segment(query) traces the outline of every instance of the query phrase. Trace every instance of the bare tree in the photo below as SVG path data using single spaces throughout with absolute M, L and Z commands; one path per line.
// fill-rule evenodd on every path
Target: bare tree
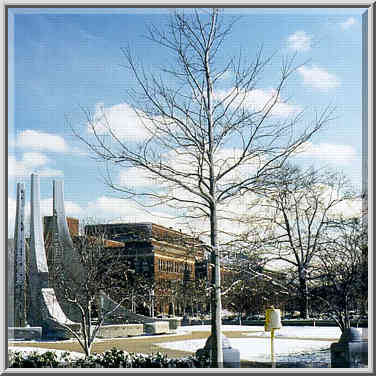
M 64 265 L 60 264 L 55 265 L 55 284 L 59 285 L 59 291 L 62 299 L 79 312 L 79 328 L 63 322 L 58 322 L 58 324 L 74 336 L 77 340 L 84 351 L 86 356 L 90 356 L 92 347 L 98 332 L 107 319 L 111 317 L 120 308 L 122 303 L 128 298 L 125 294 L 116 304 L 105 310 L 101 308 L 99 300 L 102 293 L 119 296 L 119 289 L 124 288 L 124 280 L 126 280 L 127 270 L 127 264 L 114 255 L 111 250 L 106 247 L 104 239 L 101 234 L 97 233 L 94 235 L 82 235 L 74 238 L 74 247 L 83 271 L 79 281 L 71 276 L 65 269 Z
M 320 255 L 319 260 L 315 266 L 315 273 L 319 282 L 318 285 L 314 291 L 313 298 L 317 300 L 319 304 L 322 302 L 326 310 L 336 322 L 342 331 L 351 326 L 351 311 L 361 311 L 364 303 L 367 299 L 368 284 L 367 281 L 367 236 L 359 218 L 353 218 L 349 220 L 342 220 L 331 227 L 330 237 L 326 246 L 326 250 L 325 254 Z
M 273 272 L 265 268 L 265 260 L 255 255 L 247 256 L 243 254 L 232 260 L 227 266 L 227 277 L 224 278 L 223 288 L 224 303 L 232 310 L 239 314 L 239 323 L 241 326 L 241 315 L 249 313 L 258 313 L 273 305 L 277 307 L 284 303 L 289 295 L 289 290 L 287 285 L 285 276 L 283 272 Z
M 259 214 L 251 220 L 260 227 L 266 229 L 263 234 L 262 245 L 264 251 L 270 254 L 269 260 L 279 260 L 293 266 L 297 272 L 299 305 L 302 319 L 308 317 L 308 288 L 309 272 L 321 252 L 325 251 L 328 241 L 327 232 L 331 222 L 341 216 L 339 204 L 349 202 L 356 197 L 347 188 L 346 178 L 336 172 L 321 173 L 315 170 L 311 169 L 305 171 L 297 167 L 286 165 L 274 180 L 275 192 L 269 191 L 267 196 L 260 201 Z
M 328 108 L 303 122 L 303 111 L 290 111 L 288 118 L 281 114 L 282 95 L 288 80 L 297 68 L 291 59 L 283 59 L 274 89 L 267 98 L 255 103 L 254 98 L 260 91 L 260 80 L 273 57 L 264 58 L 261 47 L 253 61 L 226 55 L 225 41 L 231 32 L 234 22 L 226 22 L 225 16 L 217 9 L 194 9 L 190 11 L 179 10 L 171 15 L 166 30 L 152 25 L 147 37 L 166 51 L 166 57 L 175 57 L 170 66 L 161 68 L 160 74 L 150 73 L 134 58 L 130 48 L 123 49 L 127 67 L 133 75 L 139 90 L 129 92 L 128 103 L 136 115 L 132 124 L 124 123 L 124 127 L 141 126 L 147 138 L 140 143 L 127 140 L 112 125 L 104 108 L 101 116 L 85 110 L 85 125 L 89 124 L 91 136 L 76 130 L 75 134 L 85 143 L 97 157 L 123 169 L 132 168 L 153 181 L 155 187 L 144 190 L 116 184 L 109 174 L 107 184 L 127 197 L 138 198 L 141 203 L 163 204 L 179 209 L 182 216 L 193 218 L 205 218 L 209 221 L 208 230 L 214 272 L 212 307 L 212 334 L 214 342 L 211 360 L 212 367 L 223 366 L 223 357 L 221 343 L 221 299 L 219 229 L 218 222 L 225 207 L 247 190 L 260 190 L 273 172 L 280 168 L 293 152 L 331 119 L 332 110 Z M 226 74 L 233 83 L 228 89 L 224 89 L 223 80 Z

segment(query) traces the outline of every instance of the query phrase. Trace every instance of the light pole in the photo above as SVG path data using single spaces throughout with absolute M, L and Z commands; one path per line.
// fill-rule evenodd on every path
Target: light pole
M 154 317 L 154 300 L 155 296 L 154 293 L 154 289 L 151 289 L 150 294 L 151 310 L 150 315 L 151 313 L 151 317 Z

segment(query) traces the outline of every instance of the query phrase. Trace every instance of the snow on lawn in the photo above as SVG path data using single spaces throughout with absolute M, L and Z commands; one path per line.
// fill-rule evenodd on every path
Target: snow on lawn
M 278 330 L 275 331 L 275 336 L 278 337 L 307 338 L 314 338 L 321 339 L 319 338 L 339 340 L 341 333 L 339 327 L 334 327 L 290 326 L 285 326 Z M 228 325 L 222 325 L 222 331 L 226 332 L 227 331 L 250 332 L 245 335 L 253 336 L 270 337 L 270 332 L 264 332 L 264 326 L 250 326 Z M 211 329 L 210 325 L 195 325 L 191 326 L 184 326 L 179 328 L 177 332 L 180 334 L 195 331 L 206 331 L 210 333 Z
M 232 347 L 238 349 L 240 352 L 240 358 L 243 360 L 265 362 L 270 361 L 270 339 L 266 338 L 231 338 L 230 343 Z M 281 339 L 276 338 L 274 341 L 274 348 L 276 357 L 289 355 L 316 351 L 329 348 L 332 342 L 330 341 L 301 340 Z M 206 340 L 204 339 L 200 339 L 196 340 L 192 340 L 171 342 L 159 343 L 157 345 L 163 348 L 193 352 L 195 352 L 199 349 L 204 347 Z
M 275 337 L 280 337 L 303 338 L 314 338 L 321 339 L 321 338 L 338 340 L 341 335 L 341 330 L 337 327 L 323 327 L 301 326 L 303 327 L 295 326 L 285 326 L 278 330 L 275 330 Z M 270 332 L 261 331 L 263 332 L 250 333 L 246 335 L 253 336 L 270 337 Z
M 280 329 L 275 331 L 276 337 L 274 341 L 274 346 L 276 357 L 296 354 L 307 353 L 330 348 L 331 342 L 337 342 L 341 335 L 341 330 L 337 327 L 285 326 Z M 254 326 L 222 325 L 223 332 L 230 331 L 239 331 L 248 336 L 257 338 L 229 338 L 232 347 L 240 350 L 241 360 L 260 361 L 270 361 L 270 332 L 265 332 L 263 326 Z M 206 339 L 181 341 L 158 343 L 159 347 L 194 352 L 205 346 Z M 209 325 L 186 326 L 179 328 L 178 333 L 196 331 L 206 331 L 210 333 L 211 329 Z M 330 341 L 326 340 L 321 339 L 330 339 Z M 294 338 L 288 339 L 284 337 Z M 314 338 L 318 340 L 310 340 Z
M 264 331 L 264 327 L 262 326 L 250 326 L 228 325 L 222 325 L 222 330 L 225 331 L 250 331 L 255 332 Z M 211 326 L 209 325 L 193 325 L 189 326 L 182 326 L 177 329 L 177 334 L 182 334 L 187 332 L 198 331 L 205 331 L 210 332 L 211 330 Z

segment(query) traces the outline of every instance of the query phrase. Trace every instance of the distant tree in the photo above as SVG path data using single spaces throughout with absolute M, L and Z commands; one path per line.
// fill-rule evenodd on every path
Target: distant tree
M 196 306 L 196 311 L 198 314 L 202 314 L 208 311 L 210 304 L 210 300 L 211 290 L 209 282 L 207 278 L 203 277 L 199 278 L 198 276 L 194 281 L 193 290 L 193 302 Z
M 249 258 L 243 255 L 243 259 L 227 264 L 227 276 L 224 280 L 224 302 L 230 310 L 238 313 L 239 321 L 241 325 L 241 317 L 246 314 L 257 313 L 263 312 L 268 306 L 273 305 L 278 308 L 285 303 L 289 294 L 289 289 L 286 283 L 285 277 L 283 272 L 273 272 L 265 269 L 265 261 L 256 257 Z
M 259 212 L 247 219 L 252 225 L 252 240 L 257 225 L 260 234 L 256 240 L 265 253 L 269 255 L 269 262 L 277 260 L 294 267 L 296 271 L 299 301 L 298 306 L 302 318 L 308 317 L 308 299 L 309 295 L 308 286 L 310 270 L 321 251 L 325 250 L 328 242 L 327 233 L 330 224 L 339 217 L 340 205 L 347 203 L 356 198 L 349 188 L 345 177 L 336 172 L 319 172 L 313 169 L 305 170 L 288 164 L 275 176 L 271 185 L 274 189 L 270 188 L 267 195 L 259 200 Z
M 149 314 L 151 309 L 150 300 L 150 294 L 153 289 L 153 283 L 149 276 L 142 274 L 144 273 L 136 272 L 131 266 L 127 259 L 118 254 L 112 251 L 113 254 L 111 255 L 110 260 L 120 262 L 119 273 L 113 272 L 111 281 L 108 277 L 107 282 L 111 288 L 108 295 L 116 302 L 123 301 L 123 306 L 128 308 L 132 312 L 145 314 L 145 308 L 146 306 Z M 103 264 L 105 268 L 112 263 L 107 258 Z M 119 251 L 123 254 L 123 248 Z
M 220 256 L 218 223 L 221 215 L 221 209 L 248 190 L 256 191 L 262 189 L 269 178 L 296 150 L 331 119 L 332 111 L 328 107 L 320 114 L 316 114 L 302 125 L 303 111 L 288 111 L 288 117 L 280 116 L 283 92 L 288 80 L 297 68 L 291 59 L 283 60 L 273 89 L 261 103 L 255 103 L 253 96 L 259 94 L 260 81 L 272 57 L 263 57 L 262 48 L 258 50 L 253 61 L 236 58 L 225 49 L 225 40 L 230 35 L 234 22 L 230 19 L 226 20 L 218 9 L 193 9 L 188 12 L 184 10 L 175 11 L 167 22 L 167 30 L 152 25 L 147 38 L 158 45 L 167 58 L 173 59 L 170 65 L 161 68 L 160 74 L 150 73 L 135 59 L 129 48 L 123 49 L 127 67 L 133 75 L 139 90 L 129 91 L 128 104 L 134 111 L 135 116 L 131 123 L 124 123 L 124 127 L 142 127 L 147 138 L 140 143 L 125 139 L 110 122 L 104 108 L 102 113 L 93 115 L 85 109 L 85 125 L 89 124 L 93 138 L 80 131 L 74 131 L 98 158 L 120 168 L 131 168 L 153 181 L 155 189 L 144 190 L 124 185 L 118 185 L 109 175 L 107 184 L 127 197 L 140 198 L 140 203 L 153 205 L 162 204 L 181 209 L 181 216 L 207 219 L 214 272 L 212 304 L 212 335 L 216 346 L 212 347 L 211 367 L 222 366 Z M 222 82 L 225 75 L 229 78 L 225 90 Z
M 351 311 L 360 311 L 368 295 L 368 282 L 365 274 L 368 266 L 366 229 L 363 227 L 359 218 L 353 218 L 349 220 L 343 220 L 331 227 L 330 237 L 325 248 L 325 253 L 321 253 L 315 265 L 315 271 L 317 283 L 312 298 L 315 299 L 317 304 L 322 304 L 325 310 L 336 322 L 342 331 L 351 326 Z

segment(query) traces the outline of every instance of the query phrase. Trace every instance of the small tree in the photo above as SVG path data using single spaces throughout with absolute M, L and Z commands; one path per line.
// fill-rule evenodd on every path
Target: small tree
M 112 287 L 108 291 L 108 295 L 116 302 L 122 301 L 124 306 L 133 312 L 145 314 L 145 307 L 148 307 L 149 315 L 151 310 L 150 298 L 150 294 L 155 288 L 156 284 L 151 280 L 149 268 L 146 270 L 135 270 L 134 266 L 126 256 L 122 247 L 118 249 L 111 249 L 110 252 L 106 252 L 106 258 L 103 263 L 104 274 L 106 271 L 107 265 L 117 264 L 117 266 L 112 272 L 107 279 L 107 284 Z
M 84 351 L 86 356 L 90 356 L 92 347 L 98 332 L 107 319 L 113 315 L 116 311 L 127 298 L 127 296 L 122 298 L 111 308 L 105 310 L 100 307 L 99 299 L 101 294 L 112 295 L 116 293 L 119 297 L 119 289 L 124 288 L 124 280 L 126 280 L 127 270 L 127 264 L 122 260 L 112 254 L 111 248 L 106 248 L 104 238 L 99 232 L 94 235 L 83 235 L 74 238 L 74 251 L 78 256 L 80 267 L 82 272 L 79 279 L 73 277 L 65 268 L 62 264 L 55 265 L 55 284 L 59 285 L 59 290 L 61 298 L 79 312 L 80 317 L 78 330 L 73 326 L 59 321 L 58 324 L 73 335 L 77 340 Z

